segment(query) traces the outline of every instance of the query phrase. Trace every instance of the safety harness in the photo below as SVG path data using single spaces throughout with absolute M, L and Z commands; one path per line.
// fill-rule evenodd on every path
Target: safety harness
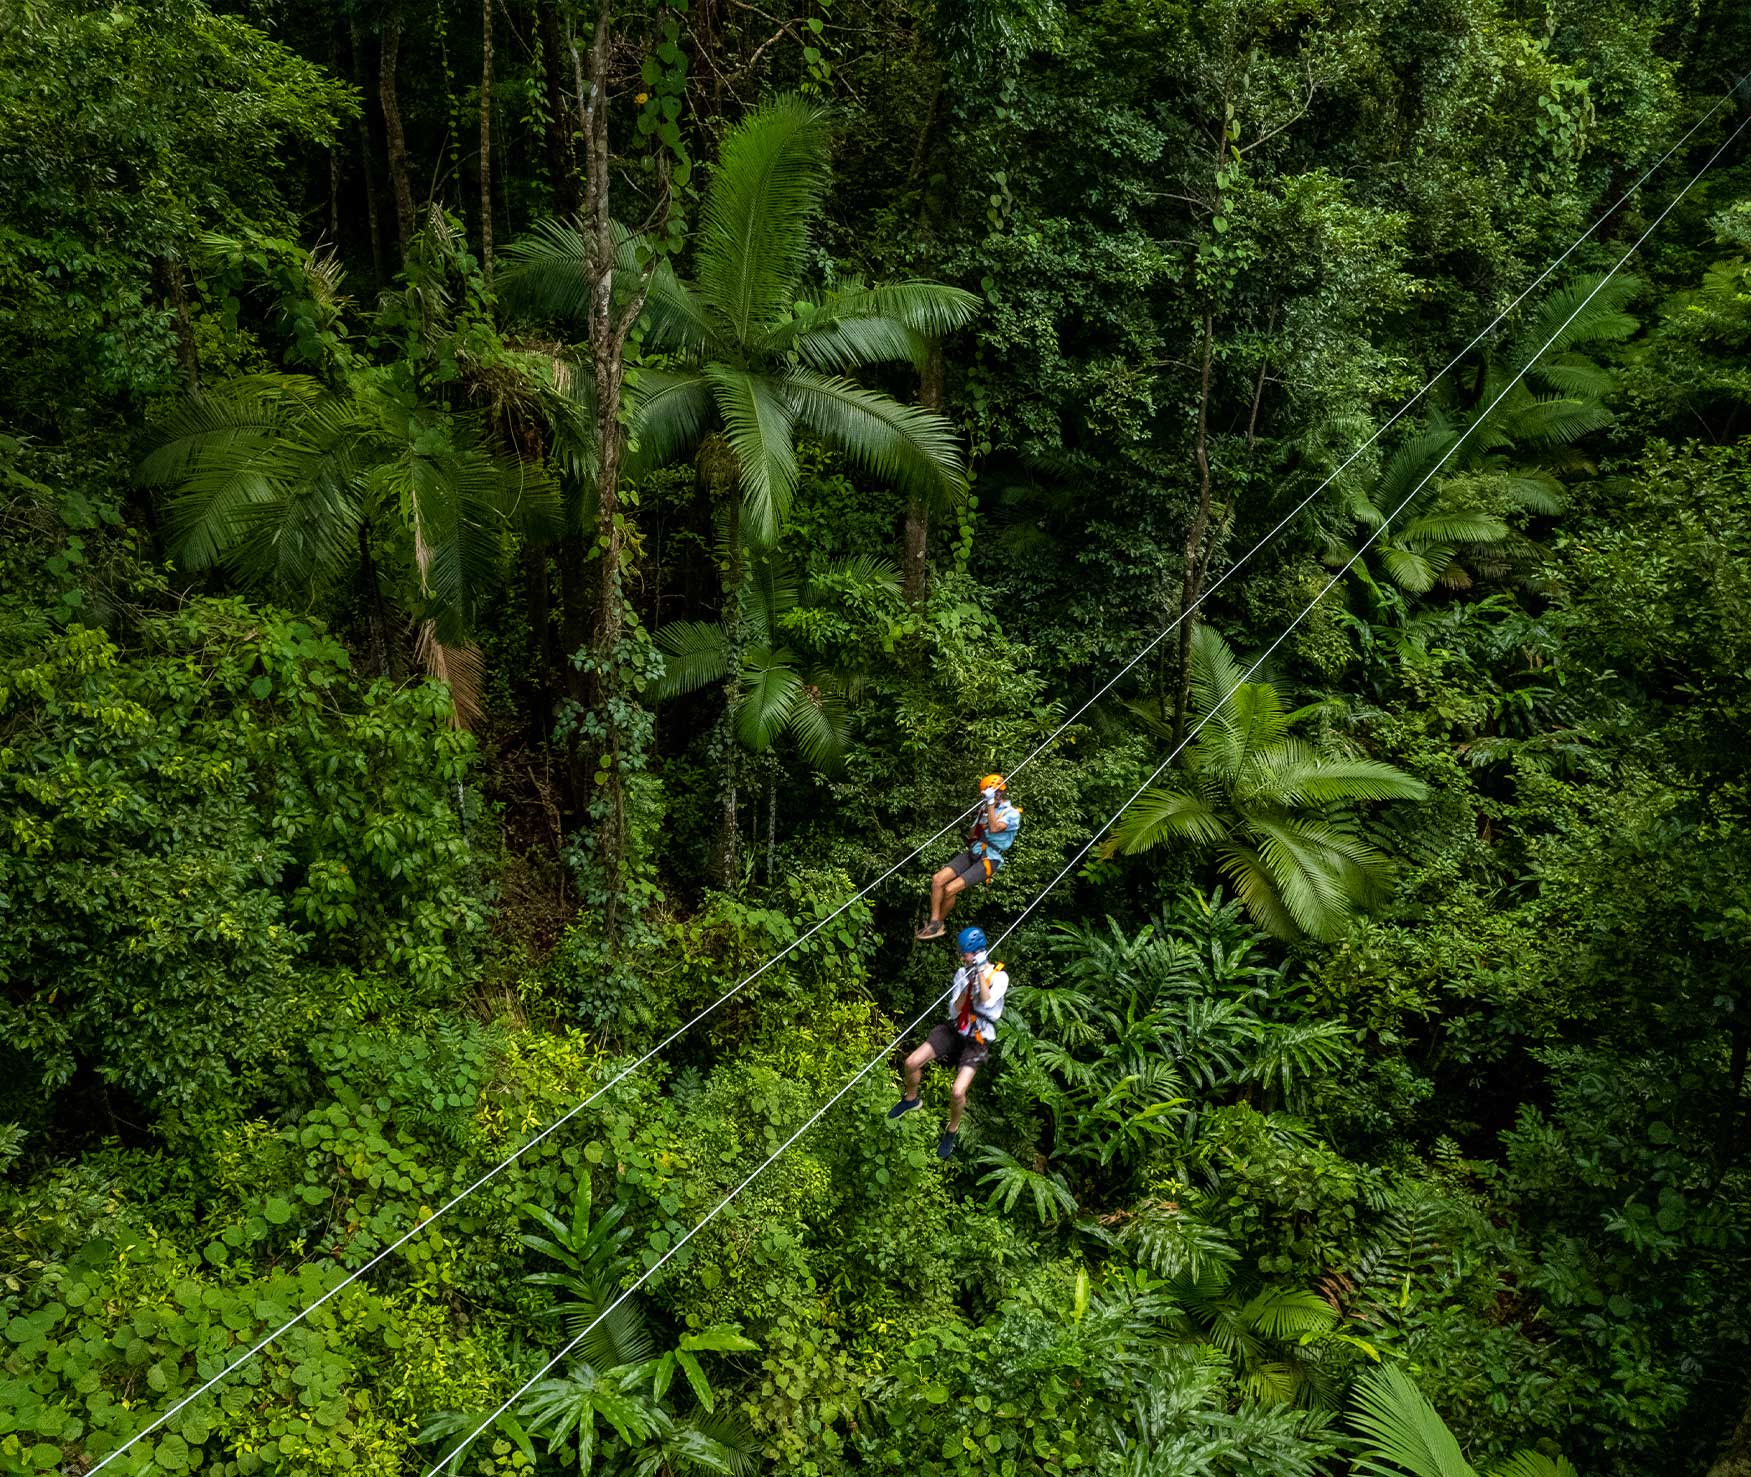
M 995 1038 L 995 1022 L 978 1003 L 979 991 L 993 973 L 1005 969 L 1001 962 L 994 964 L 980 958 L 966 975 L 966 986 L 957 1002 L 956 1013 L 956 1028 L 961 1035 L 973 1034 L 975 1039 L 983 1043 Z M 980 1029 L 974 1030 L 974 1017 L 978 1018 Z
M 977 819 L 968 834 L 968 849 L 973 851 L 975 858 L 982 863 L 985 883 L 989 885 L 993 879 L 994 871 L 993 859 L 988 844 L 989 832 L 986 817 L 986 807 L 981 805 Z M 1005 803 L 1011 803 L 1019 818 L 1023 808 L 1007 801 L 1007 793 L 1004 797 Z M 1001 866 L 1001 857 L 997 862 Z

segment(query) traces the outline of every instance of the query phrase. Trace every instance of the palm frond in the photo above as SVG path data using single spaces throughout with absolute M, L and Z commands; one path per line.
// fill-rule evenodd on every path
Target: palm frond
M 1508 537 L 1510 531 L 1506 523 L 1497 515 L 1473 509 L 1454 509 L 1429 512 L 1405 524 L 1400 537 L 1407 545 L 1468 543 L 1483 544 L 1498 542 Z
M 712 383 L 703 373 L 642 369 L 630 393 L 633 445 L 626 460 L 629 473 L 635 474 L 663 466 L 696 448 L 716 415 Z
M 1309 1333 L 1322 1333 L 1337 1325 L 1338 1313 L 1326 1299 L 1311 1290 L 1276 1287 L 1267 1287 L 1250 1299 L 1239 1311 L 1239 1318 L 1262 1335 L 1273 1340 L 1296 1340 Z
M 780 325 L 766 345 L 773 350 L 794 350 L 803 363 L 823 372 L 844 372 L 881 362 L 908 361 L 921 368 L 931 341 L 971 320 L 980 300 L 963 290 L 923 280 L 871 287 L 854 284 L 843 287 Z
M 1452 1432 L 1407 1374 L 1396 1364 L 1367 1369 L 1356 1382 L 1351 1422 L 1361 1432 L 1368 1448 L 1357 1462 L 1357 1470 L 1379 1477 L 1476 1477 Z
M 1584 355 L 1573 354 L 1540 361 L 1537 371 L 1540 380 L 1563 396 L 1578 399 L 1603 399 L 1616 387 L 1617 375 Z
M 481 691 L 484 675 L 484 657 L 480 647 L 471 641 L 448 646 L 437 638 L 435 622 L 429 619 L 421 622 L 415 646 L 416 658 L 429 677 L 448 686 L 452 702 L 454 726 L 464 730 L 472 728 L 482 715 Z
M 1501 480 L 1503 490 L 1514 503 L 1528 512 L 1544 516 L 1552 516 L 1562 512 L 1566 505 L 1566 496 L 1562 483 L 1553 475 L 1548 472 L 1533 469 L 1515 468 L 1504 474 Z
M 1191 644 L 1190 693 L 1198 713 L 1214 712 L 1228 695 L 1244 683 L 1245 671 L 1226 641 L 1215 628 L 1200 624 L 1193 634 Z
M 1490 1469 L 1489 1477 L 1576 1477 L 1575 1467 L 1562 1455 L 1553 1457 L 1535 1450 L 1522 1450 Z
M 737 463 L 742 519 L 751 542 L 763 547 L 775 543 L 788 514 L 798 475 L 792 432 L 795 410 L 776 384 L 764 376 L 718 363 L 707 364 L 704 371 Z
M 653 701 L 663 701 L 723 680 L 728 675 L 729 647 L 725 632 L 719 624 L 694 621 L 680 621 L 667 624 L 658 631 L 654 643 L 664 657 L 664 671 L 647 689 Z
M 1419 801 L 1428 797 L 1427 785 L 1384 761 L 1332 758 L 1299 746 L 1286 750 L 1281 760 L 1272 756 L 1262 763 L 1258 771 L 1266 777 L 1261 789 L 1267 790 L 1279 804 L 1290 807 L 1330 804 L 1334 802 L 1402 799 Z
M 830 690 L 822 674 L 815 674 L 815 680 L 804 684 L 790 708 L 786 727 L 806 761 L 819 770 L 831 773 L 840 767 L 850 740 L 848 717 L 844 701 L 836 691 Z
M 1195 844 L 1214 844 L 1227 836 L 1227 829 L 1218 815 L 1199 797 L 1180 790 L 1153 787 L 1134 801 L 1113 831 L 1121 853 L 1133 854 L 1150 849 L 1171 839 L 1183 838 Z
M 789 652 L 776 652 L 760 647 L 751 647 L 745 650 L 742 675 L 742 695 L 735 718 L 737 736 L 741 743 L 753 752 L 764 752 L 788 726 L 794 704 L 802 700 L 803 684 Z
M 952 425 L 943 416 L 896 401 L 890 397 L 811 370 L 796 370 L 786 378 L 786 393 L 796 407 L 797 419 L 869 472 L 903 491 L 920 495 L 939 508 L 953 508 L 965 485 L 964 467 Z
M 759 327 L 789 305 L 802 270 L 812 218 L 818 212 L 827 182 L 827 139 L 825 114 L 801 98 L 783 97 L 764 103 L 744 118 L 726 139 L 706 191 L 697 245 L 697 287 L 708 310 L 722 319 L 733 342 L 749 345 Z
M 1383 522 L 1385 515 L 1428 485 L 1436 469 L 1441 466 L 1458 439 L 1458 432 L 1439 426 L 1424 429 L 1406 438 L 1397 448 L 1371 490 L 1366 502 L 1370 510 L 1376 515 L 1375 522 Z M 1358 498 L 1358 513 L 1364 523 L 1374 526 L 1369 517 L 1361 512 Z
M 1616 416 L 1600 402 L 1576 400 L 1561 396 L 1535 397 L 1509 415 L 1499 411 L 1492 417 L 1516 444 L 1554 447 L 1571 445 L 1585 436 L 1612 424 Z
M 1646 286 L 1634 275 L 1615 275 L 1601 287 L 1602 274 L 1588 274 L 1576 278 L 1546 296 L 1522 328 L 1509 357 L 1515 366 L 1531 366 L 1535 354 L 1542 359 L 1566 354 L 1577 344 L 1620 341 L 1629 337 L 1639 328 L 1639 320 L 1623 310 Z
M 1409 594 L 1425 594 L 1434 587 L 1438 580 L 1440 572 L 1435 560 L 1427 552 L 1405 547 L 1402 543 L 1388 542 L 1374 545 L 1377 559 L 1391 583 Z
M 575 222 L 551 219 L 534 223 L 528 235 L 506 245 L 498 252 L 494 283 L 497 296 L 508 307 L 539 317 L 579 326 L 587 325 L 591 304 L 592 247 Z

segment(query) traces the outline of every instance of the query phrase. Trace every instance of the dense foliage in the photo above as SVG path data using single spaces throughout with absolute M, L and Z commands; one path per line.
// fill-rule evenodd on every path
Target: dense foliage
M 965 0 L 484 0 L 0 0 L 0 1185 L 0 1471 L 274 1473 L 1223 1474 L 1543 1477 L 1751 1472 L 1751 375 L 1751 209 L 1744 6 L 1628 0 Z M 1015 984 L 953 1158 L 934 1153 L 949 1076 L 925 1077 L 925 1111 L 894 1120 L 895 1045 L 948 985 L 952 955 L 912 936 L 982 773 L 1006 770 L 1026 820 L 1006 864 L 953 915 L 988 928 Z M 1614 263 L 1718 149 L 1722 153 L 1623 272 Z

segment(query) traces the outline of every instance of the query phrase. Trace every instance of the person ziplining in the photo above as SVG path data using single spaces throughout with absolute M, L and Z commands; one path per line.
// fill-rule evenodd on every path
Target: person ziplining
M 970 927 L 961 930 L 957 942 L 962 962 L 949 993 L 947 1019 L 933 1028 L 925 1041 L 906 1058 L 905 1087 L 902 1098 L 886 1115 L 892 1121 L 921 1106 L 920 1086 L 924 1069 L 933 1059 L 955 1070 L 946 1127 L 938 1142 L 938 1159 L 947 1160 L 954 1154 L 970 1083 L 989 1056 L 1010 980 L 1001 963 L 989 963 L 986 936 L 980 928 Z
M 914 937 L 922 941 L 938 938 L 946 932 L 945 921 L 960 894 L 977 879 L 988 885 L 1003 864 L 1021 826 L 1022 810 L 1010 801 L 1004 776 L 993 772 L 981 780 L 981 803 L 979 816 L 968 836 L 968 845 L 933 875 L 930 918 Z

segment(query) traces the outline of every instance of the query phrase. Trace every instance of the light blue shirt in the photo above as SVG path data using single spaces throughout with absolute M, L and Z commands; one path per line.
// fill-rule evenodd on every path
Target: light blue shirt
M 983 840 L 974 843 L 971 848 L 976 856 L 990 856 L 997 860 L 1001 860 L 1012 844 L 1021 825 L 1022 815 L 1018 808 L 1005 798 L 998 800 L 994 808 L 996 818 L 1006 823 L 1003 830 L 987 830 Z

